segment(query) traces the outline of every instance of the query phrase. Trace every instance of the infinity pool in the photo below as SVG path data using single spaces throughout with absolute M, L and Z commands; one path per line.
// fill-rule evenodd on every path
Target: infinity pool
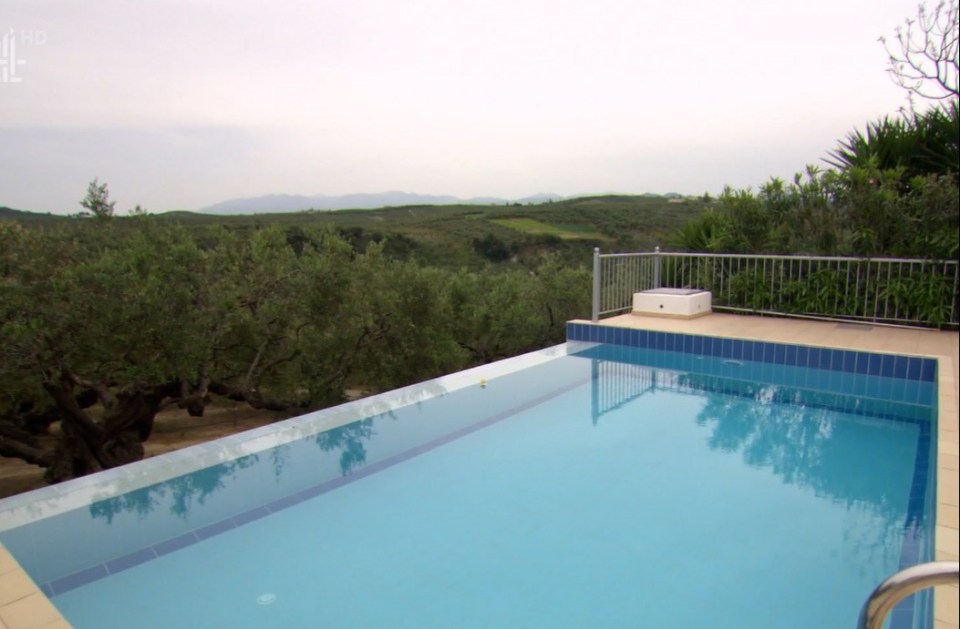
M 92 479 L 34 492 L 36 498 L 0 501 L 0 540 L 75 627 L 262 626 L 404 627 L 854 627 L 860 605 L 875 585 L 898 568 L 930 558 L 933 483 L 931 437 L 935 384 L 924 358 L 882 368 L 880 355 L 851 352 L 834 357 L 786 361 L 789 346 L 754 347 L 736 354 L 695 342 L 670 349 L 574 342 L 151 460 Z M 897 627 L 923 626 L 929 611 L 922 599 L 899 608 L 893 620 Z

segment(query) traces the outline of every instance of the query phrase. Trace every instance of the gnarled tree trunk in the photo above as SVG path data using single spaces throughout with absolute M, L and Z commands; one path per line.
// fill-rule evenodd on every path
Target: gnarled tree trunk
M 143 444 L 152 432 L 154 419 L 166 397 L 177 395 L 178 387 L 175 382 L 147 387 L 128 386 L 114 395 L 103 385 L 96 385 L 103 407 L 103 416 L 97 421 L 77 404 L 74 392 L 76 378 L 66 376 L 43 385 L 61 412 L 61 437 L 52 455 L 46 474 L 47 480 L 54 483 L 141 460 L 145 452 Z

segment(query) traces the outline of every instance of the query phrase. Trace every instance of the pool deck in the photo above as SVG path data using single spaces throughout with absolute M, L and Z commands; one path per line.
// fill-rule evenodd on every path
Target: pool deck
M 960 379 L 960 334 L 953 332 L 855 325 L 816 321 L 759 317 L 713 313 L 706 316 L 688 320 L 630 315 L 623 315 L 602 320 L 599 325 L 768 341 L 899 354 L 930 356 L 939 359 L 938 380 L 939 400 L 937 498 L 935 539 L 937 560 L 958 560 L 958 513 L 960 486 L 958 482 L 958 460 L 960 453 L 958 434 L 958 383 Z M 6 550 L 0 545 L 0 629 L 67 629 L 71 627 Z M 936 587 L 934 610 L 934 629 L 960 629 L 957 585 Z

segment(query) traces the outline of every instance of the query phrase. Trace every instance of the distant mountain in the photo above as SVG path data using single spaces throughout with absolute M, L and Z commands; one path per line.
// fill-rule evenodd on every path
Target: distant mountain
M 198 209 L 198 213 L 226 215 L 280 212 L 292 212 L 306 210 L 370 209 L 394 206 L 421 205 L 477 204 L 487 205 L 506 203 L 511 200 L 494 197 L 479 197 L 468 199 L 442 195 L 428 195 L 396 191 L 379 193 L 359 193 L 336 196 L 320 195 L 309 196 L 280 194 L 228 200 Z M 541 193 L 533 196 L 517 200 L 522 203 L 537 203 L 564 198 L 557 195 Z
M 266 195 L 258 197 L 234 199 L 221 202 L 196 210 L 200 213 L 215 214 L 240 214 L 274 212 L 285 212 L 309 209 L 321 209 L 318 205 L 318 197 L 295 195 L 277 194 L 279 195 Z

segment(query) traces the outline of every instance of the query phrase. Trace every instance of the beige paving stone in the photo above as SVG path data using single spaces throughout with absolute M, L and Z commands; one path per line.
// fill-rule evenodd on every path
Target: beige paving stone
M 958 410 L 956 397 L 954 391 L 953 394 L 945 389 L 941 389 L 945 395 L 939 399 L 939 410 L 945 413 L 956 415 Z
M 0 607 L 0 619 L 11 629 L 37 629 L 62 618 L 60 614 L 48 599 L 41 592 L 37 591 L 32 594 Z
M 960 463 L 960 456 L 956 455 L 945 455 L 940 458 L 938 463 L 941 469 L 947 471 L 958 471 Z
M 947 505 L 938 505 L 937 514 L 937 520 L 938 524 L 954 529 L 960 529 L 960 511 L 957 506 Z
M 958 621 L 960 621 L 960 611 L 958 611 L 958 591 L 956 587 L 947 586 L 935 587 L 934 610 L 934 619 L 950 627 L 957 627 Z
M 0 546 L 0 575 L 15 570 L 19 570 L 19 565 L 9 552 L 2 546 Z
M 938 506 L 948 506 L 957 507 L 960 500 L 960 491 L 957 486 L 944 479 L 955 472 L 938 469 L 938 476 L 936 498 Z
M 960 446 L 956 442 L 958 434 L 954 431 L 941 431 L 940 436 L 940 441 L 938 445 L 938 458 L 946 456 L 960 456 Z M 952 475 L 944 475 L 944 478 L 948 478 Z
M 0 575 L 0 606 L 8 604 L 25 597 L 36 591 L 36 586 L 28 577 L 19 570 L 14 570 Z
M 935 550 L 935 555 L 934 559 L 937 561 L 960 561 L 960 556 L 955 552 L 949 552 L 939 549 Z
M 960 540 L 957 529 L 937 524 L 936 528 L 935 537 L 935 547 L 939 550 L 954 555 L 960 554 Z

